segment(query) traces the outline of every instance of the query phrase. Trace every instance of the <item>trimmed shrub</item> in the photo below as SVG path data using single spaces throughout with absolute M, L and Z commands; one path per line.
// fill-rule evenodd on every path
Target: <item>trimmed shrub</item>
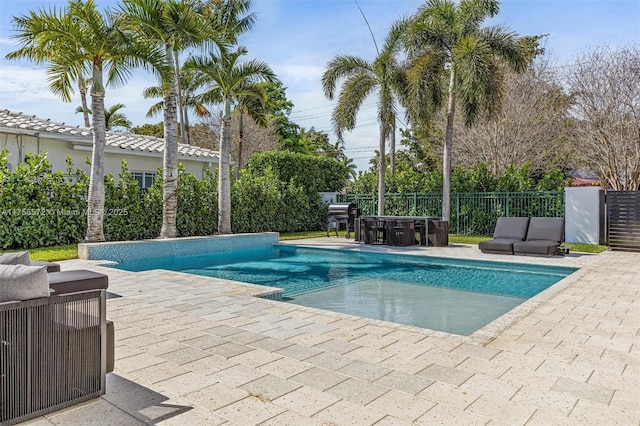
M 66 172 L 53 172 L 44 154 L 34 156 L 28 155 L 26 163 L 18 165 L 14 171 L 7 170 L 7 151 L 0 154 L 0 249 L 24 249 L 78 243 L 84 238 L 86 231 L 86 195 L 90 178 L 80 168 L 74 171 L 69 158 Z M 321 229 L 326 218 L 326 206 L 321 202 L 319 194 L 309 188 L 327 185 L 331 179 L 313 183 L 307 176 L 298 177 L 290 171 L 279 175 L 286 175 L 290 178 L 284 182 L 269 166 L 255 175 L 244 171 L 242 178 L 232 184 L 232 228 L 234 232 L 263 232 L 267 231 L 290 232 Z M 104 232 L 107 241 L 150 239 L 159 236 L 162 220 L 162 182 L 159 178 L 143 194 L 124 161 L 117 179 L 111 174 L 105 176 Z M 177 227 L 179 236 L 211 235 L 217 232 L 218 210 L 217 176 L 207 170 L 204 179 L 199 180 L 179 165 Z M 315 164 L 317 176 L 321 176 L 320 168 L 329 165 L 321 158 L 318 162 L 304 160 L 306 165 Z M 157 176 L 163 175 L 160 169 Z
M 31 248 L 75 243 L 85 236 L 86 230 L 86 203 L 85 194 L 87 190 L 89 179 L 81 169 L 73 170 L 71 159 L 67 159 L 67 172 L 53 172 L 50 164 L 46 159 L 46 154 L 26 155 L 26 162 L 19 164 L 11 173 L 7 168 L 7 150 L 0 152 L 0 249 L 17 248 Z

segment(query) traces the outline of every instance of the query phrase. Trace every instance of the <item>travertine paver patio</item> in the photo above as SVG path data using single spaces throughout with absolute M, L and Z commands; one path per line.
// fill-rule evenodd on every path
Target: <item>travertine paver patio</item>
M 640 424 L 640 254 L 616 252 L 545 259 L 481 254 L 475 246 L 456 245 L 444 248 L 412 248 L 395 250 L 417 255 L 430 255 L 576 266 L 583 268 L 470 338 L 314 309 L 253 297 L 264 291 L 262 287 L 162 271 L 131 273 L 105 268 L 88 261 L 63 261 L 63 269 L 82 268 L 106 272 L 110 277 L 109 292 L 122 297 L 108 299 L 108 316 L 116 325 L 116 371 L 109 375 L 105 397 L 32 421 L 36 424 L 85 425 L 132 425 L 146 423 L 169 425 L 322 425 L 401 425 L 405 424 L 486 425 Z M 293 243 L 361 249 L 350 240 L 324 238 Z

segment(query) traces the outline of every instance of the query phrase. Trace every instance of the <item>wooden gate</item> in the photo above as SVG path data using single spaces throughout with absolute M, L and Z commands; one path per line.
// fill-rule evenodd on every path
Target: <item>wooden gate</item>
M 606 195 L 607 215 L 607 230 L 608 244 L 612 250 L 618 250 L 640 252 L 640 191 L 607 191 Z

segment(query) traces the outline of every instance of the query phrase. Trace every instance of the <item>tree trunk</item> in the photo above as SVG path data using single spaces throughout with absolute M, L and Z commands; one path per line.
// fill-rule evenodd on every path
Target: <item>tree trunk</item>
M 230 99 L 225 99 L 224 108 L 224 114 L 221 121 L 220 140 L 219 176 L 218 197 L 218 208 L 219 212 L 218 223 L 218 234 L 231 234 L 231 205 L 230 182 L 230 149 L 231 127 L 231 104 Z
M 393 176 L 395 173 L 395 163 L 396 141 L 396 131 L 395 114 L 393 118 L 393 123 L 391 123 L 391 127 L 390 150 L 390 172 Z
M 79 81 L 79 90 L 81 99 L 81 103 L 83 111 L 84 124 L 87 129 L 91 126 L 89 119 L 89 109 L 87 103 L 87 96 L 86 98 L 87 87 L 86 82 L 81 74 Z
M 456 78 L 455 67 L 452 65 L 450 73 L 450 79 L 448 93 L 447 120 L 445 139 L 443 154 L 443 185 L 442 208 L 442 220 L 446 221 L 450 220 L 451 186 L 451 158 L 455 109 L 455 84 Z
M 177 236 L 176 218 L 177 216 L 177 192 L 178 174 L 177 159 L 178 155 L 177 126 L 176 87 L 176 83 L 172 80 L 164 83 L 163 86 L 164 95 L 163 99 L 164 119 L 164 146 L 163 169 L 163 209 L 162 226 L 160 234 L 160 238 L 173 238 Z M 167 59 L 173 62 L 173 57 L 171 48 L 167 46 Z
M 180 76 L 179 53 L 176 51 L 174 51 L 174 67 L 176 83 L 178 104 L 178 108 L 181 126 L 180 125 L 181 137 L 181 142 L 185 144 L 189 144 L 189 139 L 187 134 L 186 113 L 186 109 L 183 102 L 182 92 L 181 85 Z
M 386 128 L 387 124 L 385 115 L 381 114 L 382 117 L 380 125 L 379 157 L 378 172 L 379 176 L 378 189 L 378 216 L 384 216 L 385 194 L 385 183 L 386 161 L 385 147 L 386 143 Z
M 185 137 L 185 144 L 190 144 L 190 124 L 188 114 L 188 108 L 185 104 L 183 107 L 184 111 L 183 112 L 184 119 Z
M 243 112 L 240 108 L 239 118 L 238 139 L 238 143 L 237 162 L 235 170 L 235 179 L 239 181 L 240 175 L 240 169 L 242 166 L 242 148 L 244 132 L 243 117 Z
M 93 127 L 93 146 L 87 204 L 87 233 L 85 238 L 85 242 L 101 242 L 105 241 L 103 228 L 105 193 L 104 182 L 104 151 L 106 142 L 106 138 L 104 104 L 104 89 L 102 79 L 102 67 L 98 64 L 93 64 L 93 80 L 91 88 L 92 113 Z

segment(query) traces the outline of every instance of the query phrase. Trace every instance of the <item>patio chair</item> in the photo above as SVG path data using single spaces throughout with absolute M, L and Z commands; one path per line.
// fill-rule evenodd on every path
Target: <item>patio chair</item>
M 43 261 L 35 261 L 30 259 L 30 255 L 28 251 L 18 252 L 0 253 L 0 264 L 19 264 L 37 266 L 47 266 L 47 272 L 60 272 L 60 266 L 58 263 Z
M 113 370 L 114 348 L 113 324 L 106 320 L 106 288 L 108 284 L 108 276 L 87 271 L 73 271 L 46 273 L 47 265 L 19 265 L 0 265 L 0 361 L 0 424 L 15 424 L 105 394 L 105 374 Z
M 563 239 L 565 223 L 564 218 L 557 217 L 551 218 L 533 217 L 530 221 L 527 233 L 526 241 L 513 243 L 513 251 L 515 255 L 548 256 L 552 256 L 559 253 L 561 243 Z
M 364 244 L 386 244 L 387 233 L 386 226 L 386 221 L 382 219 L 372 218 L 363 218 L 362 222 L 364 226 Z
M 508 254 L 514 254 L 514 243 L 523 242 L 527 235 L 527 229 L 529 222 L 529 218 L 523 217 L 499 217 L 497 221 L 492 240 L 481 241 L 478 246 L 483 253 Z

